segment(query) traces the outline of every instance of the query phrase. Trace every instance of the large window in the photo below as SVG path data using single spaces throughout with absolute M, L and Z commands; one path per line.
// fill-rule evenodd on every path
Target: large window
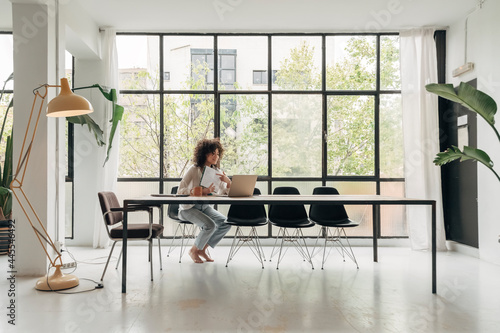
M 7 109 L 12 99 L 13 87 L 13 80 L 8 81 L 4 88 L 4 84 L 13 72 L 13 38 L 11 33 L 0 33 L 0 90 L 4 90 L 4 93 L 0 102 L 0 124 L 3 123 L 6 116 L 5 123 L 4 134 L 0 143 L 0 165 L 3 165 L 5 154 L 6 136 L 11 134 L 13 117 L 12 109 L 10 109 L 9 114 L 6 114 Z
M 399 36 L 395 34 L 172 34 L 133 34 L 121 33 L 117 37 L 120 77 L 120 104 L 125 106 L 124 120 L 121 125 L 120 190 L 126 193 L 145 194 L 138 184 L 146 184 L 150 193 L 168 193 L 179 181 L 191 162 L 193 147 L 200 138 L 220 137 L 226 150 L 221 166 L 230 174 L 259 174 L 258 185 L 262 193 L 271 193 L 275 187 L 286 185 L 295 186 L 304 194 L 310 194 L 315 186 L 335 186 L 343 194 L 367 194 L 404 195 L 404 189 L 399 70 Z M 381 237 L 407 237 L 403 207 L 386 207 L 380 210 L 380 216 L 374 216 L 371 207 L 346 207 L 351 216 L 361 222 L 361 227 L 352 229 L 350 236 L 370 236 L 374 219 L 381 220 Z M 167 222 L 165 235 L 172 236 L 174 226 Z M 271 236 L 276 232 L 270 227 L 260 236 Z M 307 231 L 310 236 L 317 235 L 318 228 Z
M 0 138 L 0 165 L 1 169 L 0 172 L 4 172 L 6 155 L 7 137 L 12 135 L 13 115 L 12 101 L 13 97 L 13 79 L 6 82 L 13 72 L 13 38 L 11 33 L 6 33 L 0 32 L 0 91 L 4 92 L 0 98 L 0 126 L 3 132 Z

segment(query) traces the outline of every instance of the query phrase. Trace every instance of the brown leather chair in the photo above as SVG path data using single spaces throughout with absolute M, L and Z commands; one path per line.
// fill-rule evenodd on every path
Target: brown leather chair
M 99 192 L 98 196 L 101 208 L 103 214 L 103 218 L 109 238 L 113 241 L 112 247 L 101 278 L 102 282 L 115 246 L 118 241 L 122 241 L 123 237 L 123 210 L 114 192 Z M 127 238 L 128 241 L 145 240 L 149 241 L 149 260 L 151 264 L 151 281 L 153 281 L 152 245 L 153 238 L 158 239 L 158 243 L 160 259 L 160 269 L 162 269 L 162 265 L 160 239 L 164 229 L 163 225 L 153 223 L 153 207 L 149 206 L 136 206 L 129 207 L 129 211 L 147 211 L 149 215 L 149 223 L 128 223 L 127 228 L 128 233 Z M 117 268 L 121 257 L 121 253 L 116 266 Z

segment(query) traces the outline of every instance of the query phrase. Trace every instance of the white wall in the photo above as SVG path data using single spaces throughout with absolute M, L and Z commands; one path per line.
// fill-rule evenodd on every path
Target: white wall
M 468 81 L 477 77 L 478 83 L 478 89 L 483 91 L 493 97 L 496 102 L 500 104 L 500 20 L 497 19 L 500 12 L 500 2 L 491 0 L 485 2 L 482 8 L 469 15 L 467 32 L 467 61 L 475 63 L 475 70 L 457 78 L 452 78 L 452 70 L 465 63 L 465 17 L 451 26 L 447 35 L 447 82 L 457 85 L 461 81 Z M 498 241 L 500 234 L 500 219 L 498 207 L 500 203 L 500 183 L 493 174 L 483 165 L 479 164 L 478 169 L 479 252 L 480 258 L 500 265 L 500 245 Z M 496 170 L 500 173 L 500 144 L 491 128 L 482 118 L 478 117 L 478 148 L 485 150 L 493 161 L 497 163 Z M 496 122 L 500 121 L 500 117 L 497 113 Z
M 98 207 L 97 192 L 102 188 L 103 155 L 106 147 L 98 147 L 93 133 L 89 132 L 87 126 L 75 125 L 74 150 L 74 239 L 68 239 L 65 243 L 69 246 L 92 246 L 95 220 L 97 216 L 95 212 Z M 61 16 L 64 21 L 66 36 L 65 40 L 67 49 L 75 58 L 75 70 L 74 87 L 81 87 L 90 86 L 96 83 L 102 84 L 104 79 L 103 72 L 103 64 L 100 57 L 100 39 L 99 28 L 93 20 L 81 7 L 77 2 L 73 1 L 61 5 Z M 104 111 L 105 100 L 97 88 L 77 90 L 77 93 L 87 98 L 93 105 L 94 111 L 90 116 L 102 128 L 106 121 Z

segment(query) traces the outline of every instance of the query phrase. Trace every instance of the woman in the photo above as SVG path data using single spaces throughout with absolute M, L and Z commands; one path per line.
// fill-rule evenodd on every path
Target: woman
M 216 210 L 210 204 L 181 204 L 179 208 L 179 219 L 189 221 L 198 226 L 200 230 L 193 246 L 189 251 L 189 255 L 195 263 L 203 263 L 203 259 L 209 262 L 213 261 L 206 252 L 207 246 L 215 247 L 229 230 L 231 226 L 225 223 L 226 217 Z M 231 185 L 230 179 L 222 172 L 218 169 L 224 150 L 218 138 L 213 139 L 203 139 L 198 142 L 194 150 L 193 165 L 188 169 L 180 183 L 178 190 L 178 194 L 191 194 L 191 190 L 195 187 L 200 186 L 201 177 L 204 167 L 211 167 L 218 171 L 217 175 L 220 179 L 218 185 L 212 184 L 207 188 L 203 188 L 203 195 L 207 195 L 211 193 L 226 194 Z

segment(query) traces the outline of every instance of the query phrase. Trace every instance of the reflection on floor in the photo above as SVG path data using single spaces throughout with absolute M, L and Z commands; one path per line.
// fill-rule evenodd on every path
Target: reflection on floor
M 16 277 L 16 327 L 8 324 L 9 281 L 5 277 L 0 280 L 0 299 L 1 307 L 0 332 L 148 332 L 433 332 L 498 332 L 500 325 L 500 267 L 454 252 L 438 253 L 438 295 L 431 294 L 430 253 L 412 251 L 406 248 L 379 248 L 379 263 L 372 262 L 372 248 L 354 247 L 360 269 L 350 261 L 343 262 L 337 252 L 333 253 L 321 271 L 319 254 L 313 260 L 317 269 L 312 270 L 307 262 L 303 261 L 294 249 L 289 250 L 277 271 L 275 262 L 266 262 L 264 270 L 248 248 L 242 248 L 231 263 L 225 267 L 229 247 L 221 246 L 211 251 L 215 263 L 193 264 L 186 255 L 180 264 L 175 253 L 167 258 L 168 245 L 163 247 L 163 271 L 159 271 L 158 252 L 154 252 L 154 282 L 150 282 L 150 274 L 146 246 L 132 246 L 129 251 L 128 294 L 121 294 L 121 268 L 115 270 L 113 262 L 108 269 L 103 289 L 69 295 L 36 291 L 33 287 L 37 278 Z M 94 281 L 100 278 L 108 250 L 75 247 L 68 249 L 79 263 L 75 273 L 81 280 L 80 286 L 66 292 L 76 292 L 94 288 Z M 7 278 L 7 256 L 0 256 L 0 263 Z M 271 247 L 265 247 L 266 255 L 270 255 Z

